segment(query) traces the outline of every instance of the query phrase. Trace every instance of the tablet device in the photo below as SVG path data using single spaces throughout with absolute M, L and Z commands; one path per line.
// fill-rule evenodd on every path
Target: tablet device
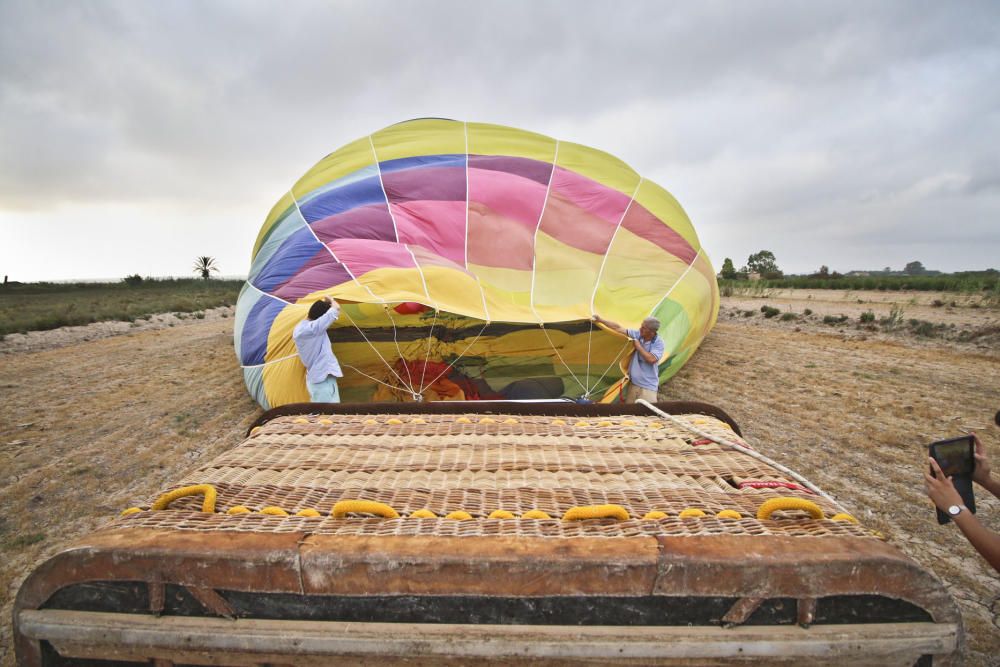
M 975 468 L 974 449 L 975 445 L 972 436 L 963 436 L 955 438 L 939 441 L 929 445 L 929 454 L 937 463 L 946 477 L 951 477 L 954 487 L 961 497 L 964 504 L 972 514 L 976 512 L 974 495 L 972 485 L 972 475 Z M 939 524 L 944 524 L 952 520 L 948 514 L 937 509 L 937 519 Z

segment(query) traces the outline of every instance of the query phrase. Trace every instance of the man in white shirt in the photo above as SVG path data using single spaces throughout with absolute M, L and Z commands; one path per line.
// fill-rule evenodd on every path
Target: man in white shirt
M 293 330 L 293 337 L 299 356 L 307 370 L 306 385 L 310 395 L 310 401 L 320 403 L 340 403 L 337 379 L 343 375 L 339 362 L 333 353 L 327 331 L 330 325 L 339 318 L 340 305 L 328 296 L 311 304 L 307 318 L 298 323 Z

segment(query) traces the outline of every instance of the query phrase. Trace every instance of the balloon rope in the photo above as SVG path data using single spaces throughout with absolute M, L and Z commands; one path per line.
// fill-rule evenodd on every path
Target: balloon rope
M 594 384 L 593 387 L 597 387 L 611 369 L 618 361 L 621 357 L 623 353 L 628 347 L 628 343 L 626 343 L 619 351 L 613 361 L 609 364 L 600 377 Z
M 387 304 L 384 308 L 385 312 L 391 323 L 393 328 L 393 337 L 398 357 L 405 361 L 405 356 L 399 345 L 397 333 L 397 328 L 394 319 L 391 314 L 391 310 Z M 413 380 L 409 365 L 404 363 L 404 367 L 409 381 L 407 388 L 412 394 Z
M 456 358 L 442 371 L 427 384 L 427 388 L 431 387 L 432 385 L 446 373 L 450 371 L 454 364 L 465 355 L 472 346 L 476 343 L 490 323 L 486 322 L 474 338 Z M 425 388 L 421 386 L 421 395 Z
M 751 449 L 733 439 L 725 439 L 711 434 L 691 424 L 672 415 L 643 399 L 639 399 L 635 402 L 644 406 L 652 412 L 673 422 L 680 427 L 690 431 L 701 437 L 728 448 L 738 451 L 775 468 L 781 472 L 787 474 L 808 489 L 833 504 L 839 512 L 847 513 L 846 509 L 832 497 L 804 477 L 764 455 Z
M 586 378 L 587 382 L 586 395 L 589 396 L 591 389 L 590 381 L 591 377 L 591 345 L 593 329 L 593 320 L 592 317 L 589 321 L 589 325 L 587 347 L 587 374 Z
M 540 328 L 545 336 L 550 346 L 556 354 L 560 361 L 570 374 L 573 379 L 585 392 L 585 396 L 589 396 L 589 389 L 581 382 L 568 365 L 563 358 L 558 349 L 552 342 L 543 324 L 539 324 Z
M 359 332 L 365 341 L 382 361 L 393 375 L 399 380 L 400 384 L 407 388 L 413 394 L 413 390 L 412 386 L 407 384 L 402 378 L 384 358 L 378 350 L 367 337 L 364 332 L 354 321 L 346 311 L 343 308 L 341 311 Z M 393 321 L 394 331 L 395 333 L 395 325 Z M 391 315 L 389 320 L 392 320 Z
M 426 375 L 427 364 L 430 356 L 433 337 L 433 331 L 437 321 L 439 311 L 435 309 L 434 314 L 434 318 L 427 337 L 427 345 L 424 362 L 421 374 L 419 394 L 422 394 L 425 389 L 424 382 Z
M 394 391 L 398 391 L 400 388 L 399 386 L 390 384 L 363 372 L 357 368 L 353 366 L 344 363 L 342 367 L 350 369 L 355 372 L 365 377 L 385 386 Z
M 272 364 L 288 360 L 294 358 L 299 358 L 298 352 L 290 355 L 276 359 L 266 361 L 262 364 L 248 365 L 241 365 L 241 368 L 247 369 L 248 368 L 258 368 L 266 366 Z

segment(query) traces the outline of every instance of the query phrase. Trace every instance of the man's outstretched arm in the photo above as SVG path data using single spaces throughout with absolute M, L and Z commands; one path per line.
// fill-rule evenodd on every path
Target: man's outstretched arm
M 596 314 L 592 316 L 594 322 L 601 325 L 614 332 L 624 336 L 628 337 L 627 331 L 617 323 L 605 319 Z

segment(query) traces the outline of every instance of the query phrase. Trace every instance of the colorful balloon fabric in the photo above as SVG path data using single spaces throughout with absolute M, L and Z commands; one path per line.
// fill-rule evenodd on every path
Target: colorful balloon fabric
M 660 364 L 661 381 L 676 373 L 717 321 L 718 291 L 713 269 L 686 214 L 670 194 L 617 159 L 598 150 L 509 127 L 439 119 L 419 119 L 396 124 L 339 148 L 310 169 L 272 209 L 255 242 L 249 276 L 236 305 L 235 345 L 249 393 L 265 408 L 309 400 L 291 333 L 316 299 L 329 295 L 343 304 L 341 318 L 328 332 L 345 373 L 340 385 L 342 401 L 575 397 L 614 400 L 632 347 L 625 340 L 592 324 L 593 313 L 635 329 L 645 316 L 659 317 L 667 354 Z

